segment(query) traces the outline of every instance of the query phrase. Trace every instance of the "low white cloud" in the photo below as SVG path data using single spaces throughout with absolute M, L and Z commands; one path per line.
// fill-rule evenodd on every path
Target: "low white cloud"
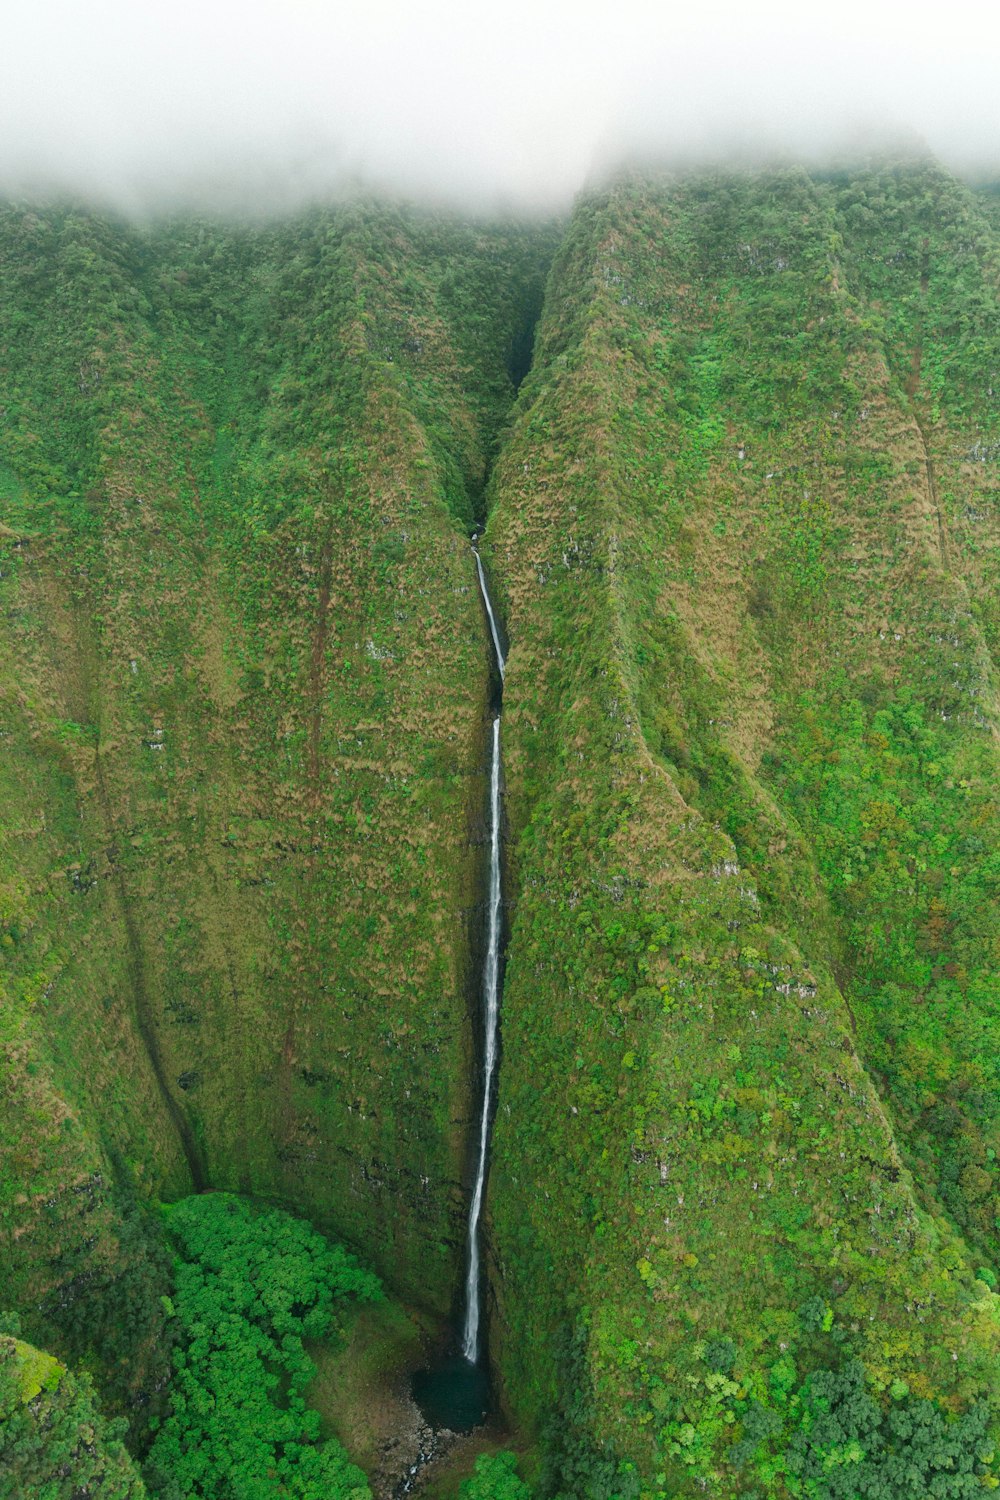
M 911 130 L 959 169 L 1000 176 L 1000 12 L 966 0 L 948 5 L 850 0 L 838 6 L 722 1 L 655 4 L 641 0 L 520 0 L 487 6 L 478 0 L 284 0 L 283 4 L 244 0 L 6 0 L 3 27 L 4 68 L 0 102 L 0 186 L 53 182 L 137 207 L 193 194 L 222 205 L 258 201 L 279 206 L 354 182 L 481 202 L 562 203 L 578 189 L 595 162 L 635 149 L 678 153 L 764 147 L 812 153 L 836 149 L 860 130 Z

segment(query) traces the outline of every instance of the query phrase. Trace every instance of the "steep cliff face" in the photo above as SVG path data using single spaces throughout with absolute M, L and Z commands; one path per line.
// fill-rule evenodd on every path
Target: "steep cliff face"
M 514 906 L 504 1001 L 504 1051 L 491 1194 L 498 1356 L 512 1403 L 552 1426 L 566 1493 L 589 1493 L 612 1445 L 670 1493 L 687 1482 L 780 1485 L 791 1429 L 809 1407 L 806 1371 L 860 1357 L 871 1385 L 962 1403 L 989 1388 L 997 1348 L 992 1294 L 974 1272 L 995 1266 L 997 890 L 995 625 L 1000 343 L 997 242 L 969 195 L 930 166 L 918 164 L 814 182 L 801 172 L 629 181 L 582 204 L 553 269 L 535 365 L 494 478 L 488 552 L 511 635 L 505 723 Z
M 487 660 L 468 538 L 499 422 L 514 392 L 509 366 L 539 293 L 544 243 L 520 231 L 465 229 L 371 207 L 242 234 L 190 223 L 142 233 L 85 215 L 8 210 L 4 220 L 3 633 L 3 852 L 7 1210 L 4 1227 L 16 1301 L 43 1306 L 37 1333 L 78 1356 L 90 1345 L 99 1364 L 123 1358 L 125 1383 L 150 1386 L 133 1336 L 94 1325 L 94 1306 L 152 1257 L 140 1293 L 143 1347 L 156 1348 L 156 1250 L 134 1203 L 210 1184 L 283 1199 L 360 1248 L 401 1294 L 445 1313 L 459 1279 L 467 1121 L 473 1073 L 469 1005 L 478 884 Z M 122 1253 L 123 1214 L 147 1251 Z
M 466 533 L 490 511 L 483 553 L 511 641 L 504 700 L 509 927 L 500 1084 L 488 1203 L 492 1356 L 509 1413 L 541 1442 L 543 1495 L 788 1494 L 828 1462 L 814 1430 L 858 1439 L 880 1484 L 909 1424 L 942 1454 L 985 1450 L 977 1407 L 996 1385 L 997 815 L 1000 245 L 990 209 L 928 162 L 811 177 L 801 171 L 632 177 L 580 201 L 551 268 L 532 368 L 526 357 L 552 243 L 547 229 L 463 226 L 368 204 L 240 231 L 189 220 L 142 230 L 68 210 L 8 208 L 0 232 L 0 942 L 4 961 L 1 1232 L 9 1292 L 32 1338 L 96 1370 L 110 1404 L 135 1411 L 154 1403 L 169 1368 L 158 1299 L 168 1278 L 149 1203 L 207 1185 L 280 1199 L 347 1241 L 403 1296 L 445 1315 L 461 1281 L 481 901 L 488 648 Z

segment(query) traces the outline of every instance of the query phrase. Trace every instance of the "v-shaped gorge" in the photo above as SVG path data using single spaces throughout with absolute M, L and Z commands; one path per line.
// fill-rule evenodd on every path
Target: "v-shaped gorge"
M 836 1411 L 843 1447 L 865 1431 L 866 1482 L 888 1483 L 900 1453 L 921 1481 L 957 1441 L 979 1487 L 985 1447 L 962 1422 L 996 1389 L 995 1267 L 995 718 L 998 250 L 988 208 L 930 163 L 816 178 L 792 172 L 631 179 L 580 202 L 552 263 L 531 366 L 511 407 L 552 244 L 548 230 L 464 226 L 368 207 L 240 233 L 184 223 L 145 235 L 83 215 L 10 212 L 4 228 L 3 858 L 9 1241 L 13 1293 L 43 1344 L 93 1361 L 122 1405 L 156 1382 L 155 1309 L 166 1275 L 141 1205 L 198 1180 L 282 1199 L 355 1246 L 398 1294 L 461 1326 L 480 1061 L 473 1028 L 483 951 L 490 659 L 468 535 L 489 514 L 480 552 L 510 638 L 503 716 L 511 911 L 499 1090 L 486 1214 L 484 1312 L 504 1407 L 538 1449 L 540 1495 L 784 1494 L 831 1471 L 818 1414 Z M 899 1433 L 932 1432 L 925 1454 Z

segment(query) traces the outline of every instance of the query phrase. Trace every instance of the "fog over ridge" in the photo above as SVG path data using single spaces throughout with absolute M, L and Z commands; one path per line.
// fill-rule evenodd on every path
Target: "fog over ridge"
M 561 207 L 598 164 L 636 151 L 723 155 L 749 147 L 822 157 L 866 132 L 913 131 L 949 165 L 975 176 L 1000 178 L 1000 14 L 966 0 L 948 6 L 853 0 L 822 12 L 780 0 L 657 5 L 639 0 L 518 0 L 493 8 L 474 0 L 373 0 L 369 4 L 195 0 L 130 0 L 11 0 L 5 15 L 6 77 L 0 96 L 0 188 L 8 192 L 52 185 L 137 210 L 181 200 L 280 207 L 356 184 L 482 205 Z

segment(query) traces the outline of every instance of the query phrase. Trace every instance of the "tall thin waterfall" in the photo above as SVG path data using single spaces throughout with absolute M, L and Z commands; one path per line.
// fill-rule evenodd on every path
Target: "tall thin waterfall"
M 468 1260 L 466 1290 L 466 1306 L 462 1348 L 463 1356 L 474 1365 L 479 1355 L 480 1278 L 479 1226 L 486 1179 L 490 1114 L 498 1051 L 499 973 L 501 930 L 501 825 L 500 780 L 501 763 L 500 716 L 499 710 L 493 723 L 490 775 L 490 866 L 487 923 L 487 947 L 483 978 L 483 1000 L 485 1035 L 483 1089 L 475 1180 L 468 1221 Z M 480 558 L 474 547 L 479 582 L 489 622 L 496 659 L 502 685 L 505 672 L 505 660 Z
M 498 630 L 491 602 L 479 553 L 474 547 L 474 551 L 480 587 L 488 618 L 497 663 L 502 684 L 505 674 L 505 659 L 500 642 Z

